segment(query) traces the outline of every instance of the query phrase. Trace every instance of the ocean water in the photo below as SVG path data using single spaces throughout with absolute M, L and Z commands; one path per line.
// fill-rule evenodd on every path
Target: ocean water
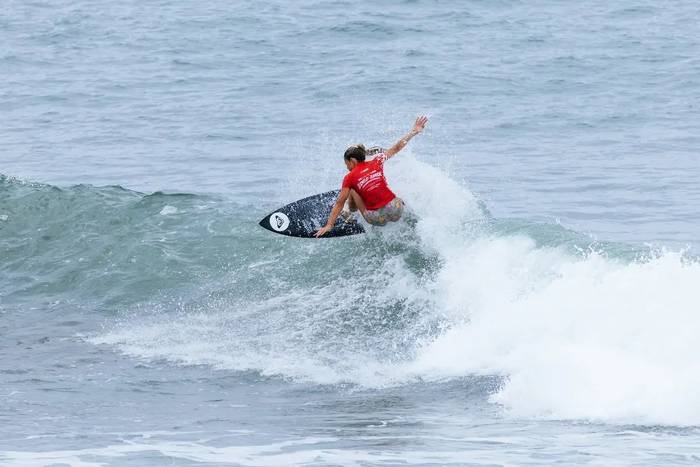
M 27 466 L 548 465 L 700 465 L 700 256 L 700 159 L 700 4 L 692 1 L 355 1 L 243 2 L 7 0 L 0 15 L 0 466 Z M 337 188 L 345 171 L 341 156 L 348 144 L 390 145 L 406 132 L 419 113 L 431 117 L 426 130 L 385 167 L 390 186 L 407 202 L 413 219 L 349 238 L 312 241 L 276 236 L 256 225 L 272 209 L 304 196 Z

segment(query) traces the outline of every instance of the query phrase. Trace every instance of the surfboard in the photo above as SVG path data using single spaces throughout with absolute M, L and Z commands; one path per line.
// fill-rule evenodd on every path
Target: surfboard
M 260 226 L 272 232 L 293 237 L 308 238 L 315 238 L 314 235 L 327 221 L 333 206 L 341 190 L 335 190 L 307 197 L 286 205 L 265 216 L 259 223 Z M 351 221 L 346 221 L 339 217 L 330 231 L 320 238 L 338 237 L 358 234 L 366 232 L 363 227 L 357 220 L 357 213 Z

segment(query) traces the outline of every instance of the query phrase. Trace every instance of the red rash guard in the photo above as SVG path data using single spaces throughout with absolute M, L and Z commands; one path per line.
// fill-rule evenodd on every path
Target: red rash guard
M 360 163 L 343 178 L 342 188 L 349 188 L 355 190 L 363 200 L 368 210 L 376 210 L 386 205 L 396 197 L 394 193 L 389 189 L 383 171 L 383 164 L 387 158 L 384 153 L 381 153 L 372 160 Z

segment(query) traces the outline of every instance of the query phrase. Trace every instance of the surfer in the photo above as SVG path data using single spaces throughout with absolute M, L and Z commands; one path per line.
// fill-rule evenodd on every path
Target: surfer
M 380 153 L 372 160 L 366 161 L 367 150 L 360 144 L 349 147 L 344 154 L 345 164 L 349 172 L 343 179 L 341 191 L 325 226 L 318 230 L 315 236 L 319 237 L 331 230 L 347 200 L 350 211 L 360 211 L 367 222 L 373 225 L 382 226 L 389 222 L 394 222 L 399 220 L 403 212 L 404 202 L 389 189 L 383 171 L 383 163 L 403 149 L 409 141 L 423 130 L 428 120 L 426 116 L 419 116 L 410 131 L 389 149 Z M 352 215 L 348 211 L 346 218 Z

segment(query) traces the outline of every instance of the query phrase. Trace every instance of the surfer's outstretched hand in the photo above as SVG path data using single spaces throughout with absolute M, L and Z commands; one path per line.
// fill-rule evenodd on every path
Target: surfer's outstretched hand
M 428 118 L 425 116 L 421 116 L 417 118 L 411 131 L 411 133 L 415 135 L 423 131 L 424 128 L 428 121 Z
M 322 236 L 326 233 L 332 228 L 328 226 L 324 226 L 316 232 L 315 237 L 317 238 Z

